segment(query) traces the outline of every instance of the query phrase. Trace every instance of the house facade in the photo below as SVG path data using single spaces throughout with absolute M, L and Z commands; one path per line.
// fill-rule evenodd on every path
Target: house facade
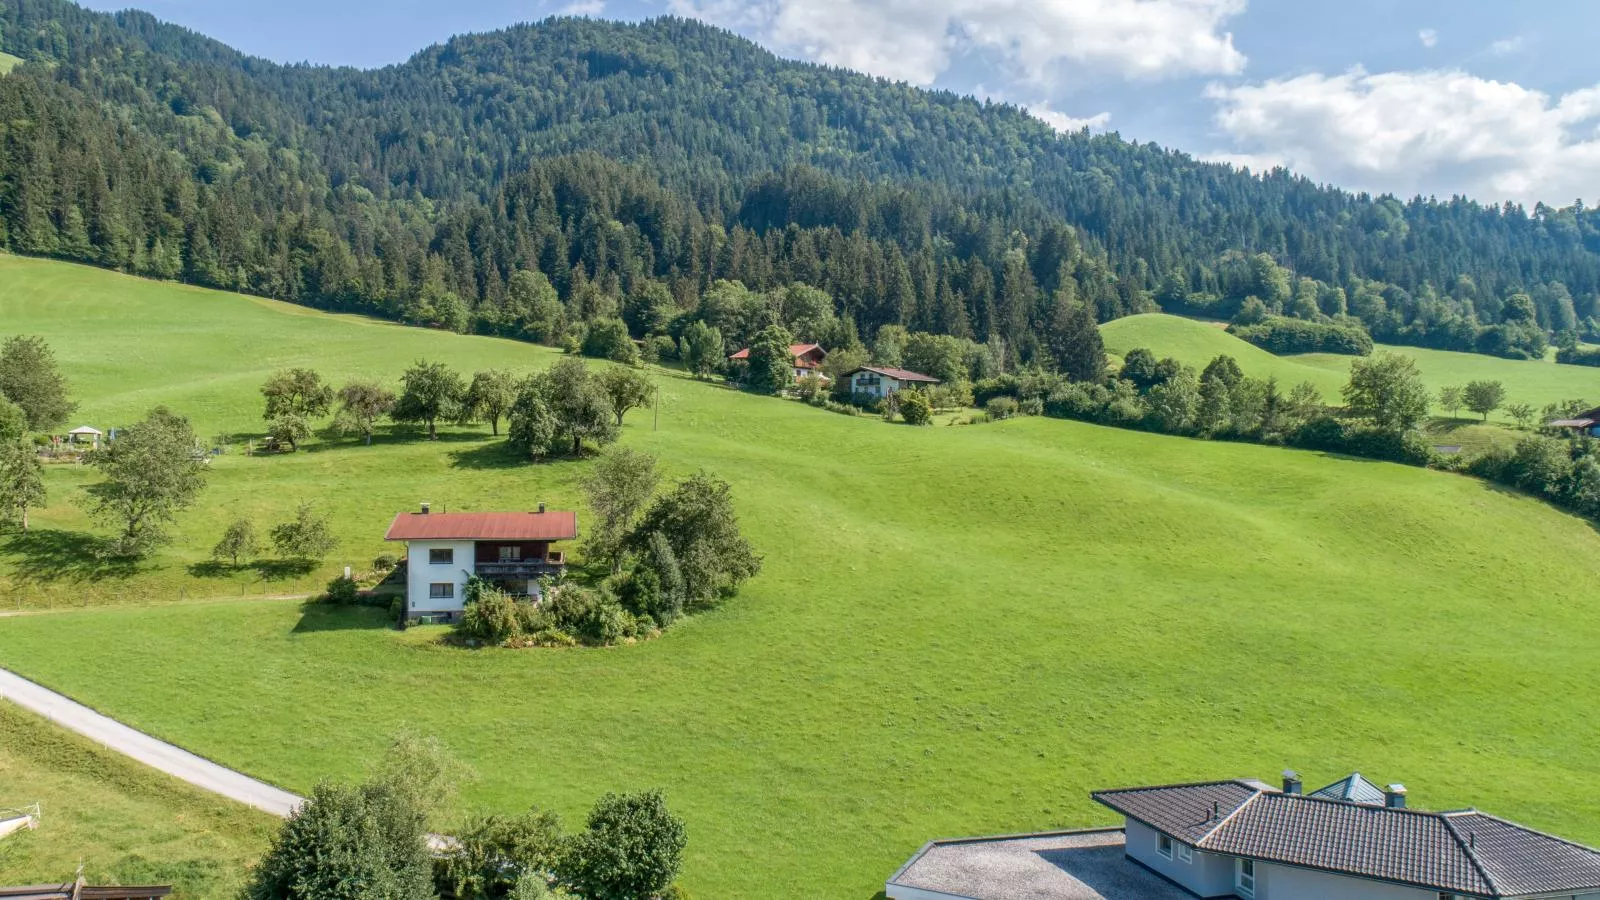
M 936 378 L 907 370 L 891 367 L 863 366 L 845 375 L 849 382 L 852 394 L 868 396 L 881 399 L 900 390 L 931 387 L 940 383 Z
M 542 504 L 537 512 L 432 513 L 426 503 L 419 512 L 397 514 L 384 539 L 406 544 L 406 620 L 456 621 L 463 609 L 468 581 L 477 576 L 514 596 L 540 598 L 540 580 L 563 573 L 565 566 L 564 551 L 551 547 L 556 542 L 577 539 L 576 513 L 568 511 L 546 511 Z
M 1123 816 L 1123 828 L 930 843 L 885 884 L 889 900 L 1022 897 L 1062 900 L 1187 897 L 1257 900 L 1466 900 L 1470 898 L 1517 898 L 1521 900 L 1600 900 L 1600 852 L 1472 809 L 1438 813 L 1408 808 L 1404 786 L 1378 787 L 1357 774 L 1306 795 L 1295 772 L 1286 772 L 1280 787 L 1247 779 L 1096 791 L 1091 798 Z
M 789 351 L 792 361 L 792 371 L 796 380 L 810 374 L 816 374 L 821 376 L 820 369 L 827 356 L 827 352 L 818 343 L 790 344 Z M 728 357 L 731 361 L 747 362 L 750 354 L 749 348 L 744 348 Z

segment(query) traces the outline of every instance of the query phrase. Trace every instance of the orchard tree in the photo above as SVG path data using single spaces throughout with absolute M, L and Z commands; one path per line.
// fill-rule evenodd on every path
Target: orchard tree
M 279 444 L 288 443 L 292 449 L 297 450 L 300 442 L 311 436 L 311 428 L 308 422 L 298 414 L 286 413 L 275 418 L 269 423 L 268 432 L 268 437 Z
M 60 371 L 50 347 L 40 336 L 13 336 L 0 345 L 0 396 L 19 407 L 26 417 L 28 430 L 37 432 L 63 425 L 75 408 L 75 404 L 69 400 L 66 381 Z
M 498 423 L 509 411 L 516 399 L 517 393 L 516 381 L 510 373 L 503 370 L 486 370 L 475 373 L 467 389 L 462 406 L 464 419 L 475 421 L 487 421 L 491 426 L 492 435 L 498 436 Z
M 599 445 L 609 444 L 618 437 L 617 416 L 605 391 L 580 358 L 566 356 L 537 377 L 542 397 L 554 418 L 558 433 L 570 439 L 572 455 L 581 454 L 583 440 L 588 439 Z
M 686 607 L 691 609 L 712 607 L 720 599 L 734 593 L 740 584 L 760 571 L 761 561 L 740 531 L 728 483 L 702 472 L 682 481 L 670 492 L 656 499 L 634 527 L 626 543 L 629 551 L 648 552 L 651 535 L 658 532 L 665 536 L 681 572 Z
M 308 368 L 293 368 L 275 373 L 260 389 L 265 401 L 264 418 L 270 422 L 269 433 L 276 439 L 298 449 L 299 442 L 311 434 L 310 422 L 328 414 L 334 397 L 333 390 L 323 382 L 319 374 Z
M 112 548 L 121 556 L 140 556 L 168 540 L 164 527 L 195 500 L 205 483 L 205 459 L 198 450 L 198 441 L 187 419 L 158 406 L 144 420 L 120 430 L 115 440 L 89 454 L 89 460 L 106 479 L 90 488 L 96 514 L 120 529 Z
M 1429 395 L 1413 360 L 1408 357 L 1392 353 L 1380 353 L 1369 357 L 1355 359 L 1352 364 L 1350 378 L 1342 392 L 1347 407 L 1354 415 L 1371 420 L 1379 429 L 1398 433 L 1411 429 L 1428 414 Z
M 13 521 L 19 524 L 25 533 L 29 527 L 29 510 L 43 506 L 46 501 L 46 491 L 43 481 L 43 468 L 38 455 L 18 440 L 0 442 L 0 521 Z
M 508 420 L 508 444 L 519 454 L 528 458 L 539 459 L 558 450 L 559 427 L 554 414 L 544 397 L 542 383 L 536 378 L 525 382 L 519 389 L 518 396 L 509 413 Z
M 418 423 L 426 425 L 429 440 L 437 440 L 437 422 L 442 419 L 448 421 L 458 419 L 466 390 L 461 378 L 443 363 L 430 363 L 424 360 L 416 363 L 404 373 L 402 393 L 391 412 L 392 419 L 399 423 Z
M 623 542 L 639 513 L 650 500 L 660 480 L 655 458 L 649 454 L 628 448 L 617 448 L 605 453 L 596 464 L 583 486 L 596 522 L 590 533 L 588 556 L 609 561 L 613 573 L 619 572 L 623 553 Z
M 1506 390 L 1501 382 L 1489 380 L 1475 380 L 1466 385 L 1463 394 L 1466 407 L 1473 412 L 1480 414 L 1486 423 L 1489 414 L 1500 407 L 1505 398 Z
M 259 544 L 254 526 L 250 519 L 240 516 L 230 524 L 219 541 L 212 549 L 212 558 L 218 561 L 228 560 L 234 567 L 238 566 L 241 558 L 253 555 L 259 550 Z
M 395 394 L 374 381 L 356 380 L 347 383 L 337 393 L 339 407 L 334 419 L 334 429 L 342 434 L 362 436 L 364 444 L 370 445 L 377 421 L 392 411 L 396 402 Z
M 271 541 L 281 558 L 305 561 L 321 561 L 338 544 L 337 540 L 332 534 L 326 517 L 316 511 L 310 502 L 301 502 L 294 518 L 273 527 L 271 531 Z
M 1466 404 L 1463 389 L 1459 386 L 1447 386 L 1440 389 L 1438 401 L 1440 408 L 1446 411 L 1454 418 L 1456 414 Z
M 1531 405 L 1525 403 L 1507 404 L 1506 410 L 1520 428 L 1525 430 L 1530 427 L 1536 416 L 1536 412 Z
M 644 373 L 633 369 L 621 367 L 610 367 L 601 372 L 595 379 L 611 403 L 615 414 L 617 427 L 621 426 L 626 412 L 646 405 L 654 395 L 654 385 Z

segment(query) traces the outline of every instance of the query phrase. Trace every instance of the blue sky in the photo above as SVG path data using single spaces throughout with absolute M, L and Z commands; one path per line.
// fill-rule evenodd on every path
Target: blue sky
M 905 81 L 1015 102 L 1061 128 L 1091 127 L 1257 168 L 1280 164 L 1351 189 L 1556 203 L 1600 200 L 1600 67 L 1591 45 L 1600 28 L 1600 1 L 1572 0 L 1024 0 L 460 0 L 449 3 L 406 0 L 138 0 L 139 7 L 268 59 L 366 66 L 391 64 L 449 36 L 567 12 L 630 20 L 670 12 L 725 25 L 786 56 L 832 63 Z M 129 3 L 89 0 L 89 7 L 114 10 Z

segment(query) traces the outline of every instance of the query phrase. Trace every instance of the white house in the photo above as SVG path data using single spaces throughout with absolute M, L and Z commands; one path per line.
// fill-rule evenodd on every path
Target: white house
M 904 389 L 932 386 L 940 383 L 938 379 L 904 369 L 889 367 L 864 366 L 854 370 L 845 376 L 849 381 L 852 394 L 870 396 L 879 399 Z
M 475 575 L 516 596 L 540 597 L 540 579 L 561 573 L 565 565 L 564 552 L 550 549 L 550 543 L 577 538 L 576 513 L 568 511 L 546 511 L 542 504 L 537 512 L 432 513 L 425 503 L 419 512 L 397 514 L 384 539 L 406 543 L 406 620 L 454 621 L 463 610 L 467 581 Z
M 1475 810 L 1432 812 L 1408 808 L 1402 785 L 1378 789 L 1357 774 L 1306 796 L 1296 773 L 1285 772 L 1281 788 L 1248 779 L 1097 791 L 1091 797 L 1124 817 L 1123 828 L 931 842 L 888 880 L 885 893 L 890 900 L 1034 898 L 1038 900 L 1132 900 L 1136 898 L 1243 898 L 1247 900 L 1466 900 L 1471 897 L 1528 900 L 1600 900 L 1600 852 Z

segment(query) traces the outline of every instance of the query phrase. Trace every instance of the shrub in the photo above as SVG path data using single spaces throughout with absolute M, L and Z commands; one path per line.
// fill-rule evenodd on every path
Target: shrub
M 985 410 L 991 419 L 1002 420 L 1010 418 L 1016 415 L 1019 409 L 1019 404 L 1016 399 L 1006 396 L 998 396 L 989 400 L 985 405 Z
M 589 329 L 582 343 L 581 351 L 583 355 L 626 363 L 634 363 L 637 359 L 637 349 L 632 340 L 625 323 L 620 319 L 600 319 L 590 323 Z
M 390 619 L 396 622 L 400 622 L 403 616 L 404 610 L 404 601 L 400 598 L 396 597 L 391 602 L 389 608 L 389 615 Z
M 398 564 L 398 558 L 394 553 L 385 552 L 378 555 L 373 561 L 373 568 L 375 572 L 382 573 L 386 573 L 394 570 Z
M 820 376 L 813 373 L 800 377 L 795 384 L 795 390 L 800 399 L 810 402 L 823 393 L 824 383 Z
M 667 335 L 655 335 L 646 339 L 647 353 L 653 355 L 659 362 L 675 361 L 679 359 L 678 345 L 673 338 Z
M 609 645 L 632 633 L 636 629 L 633 619 L 614 597 L 595 591 L 569 586 L 556 590 L 547 607 L 554 628 L 571 633 L 584 643 L 595 646 Z
M 389 900 L 421 900 L 433 897 L 430 855 L 424 839 L 425 816 L 408 792 L 391 782 L 377 781 L 354 787 L 324 782 L 315 787 L 309 799 L 285 821 L 244 895 L 251 900 L 357 900 L 362 897 Z
M 1034 416 L 1042 416 L 1044 413 L 1044 399 L 1040 397 L 1029 397 L 1019 403 L 1019 413 L 1023 415 Z
M 1586 348 L 1572 347 L 1559 350 L 1555 358 L 1557 363 L 1583 366 L 1600 367 L 1600 347 Z
M 1431 446 L 1420 432 L 1411 429 L 1401 432 L 1321 416 L 1313 419 L 1288 436 L 1288 443 L 1302 448 L 1416 465 L 1427 465 L 1435 459 Z
M 899 399 L 899 412 L 907 425 L 920 426 L 929 424 L 932 416 L 932 408 L 930 400 L 924 391 L 918 390 L 902 391 L 896 395 Z
M 325 596 L 326 602 L 342 605 L 352 605 L 356 603 L 359 595 L 359 586 L 354 579 L 342 575 L 333 579 L 328 583 Z
M 590 814 L 585 831 L 574 837 L 559 868 L 562 881 L 587 900 L 633 900 L 661 896 L 676 879 L 686 841 L 684 822 L 669 811 L 659 790 L 627 795 L 608 794 L 599 800 Z
M 458 634 L 492 645 L 501 645 L 523 634 L 516 601 L 504 592 L 489 586 L 480 584 L 469 584 L 467 601 L 457 629 Z

